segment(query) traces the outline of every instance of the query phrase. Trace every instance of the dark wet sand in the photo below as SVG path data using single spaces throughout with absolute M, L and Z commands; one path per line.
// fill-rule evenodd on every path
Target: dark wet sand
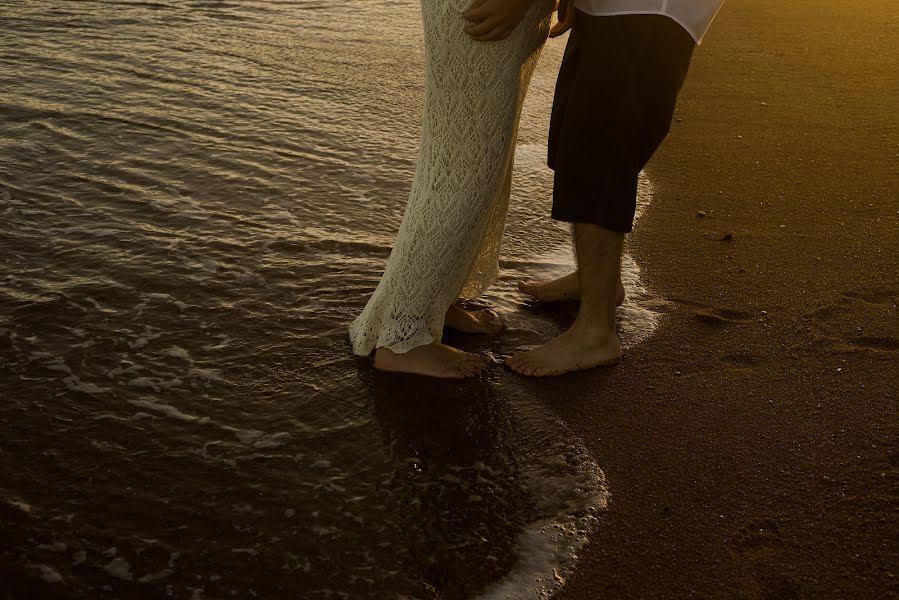
M 833 1 L 729 0 L 695 57 L 671 136 L 648 169 L 658 188 L 654 202 L 629 242 L 651 288 L 673 303 L 656 337 L 631 351 L 617 369 L 532 384 L 543 397 L 558 397 L 554 407 L 585 439 L 610 480 L 610 505 L 562 598 L 895 598 L 899 589 L 899 308 L 899 13 L 893 0 Z

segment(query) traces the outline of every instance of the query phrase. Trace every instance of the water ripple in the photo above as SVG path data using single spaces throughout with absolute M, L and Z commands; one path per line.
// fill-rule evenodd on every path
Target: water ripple
M 113 593 L 123 597 L 370 597 L 374 594 L 420 598 L 538 598 L 558 590 L 607 500 L 607 484 L 595 459 L 513 375 L 495 372 L 488 381 L 442 384 L 383 377 L 349 352 L 345 328 L 377 283 L 404 209 L 418 143 L 423 59 L 418 7 L 413 1 L 333 4 L 309 0 L 195 1 L 6 1 L 0 16 L 0 463 L 0 516 L 5 524 L 0 560 L 14 566 L 6 585 L 22 597 L 50 597 L 63 585 L 77 598 Z M 488 350 L 504 355 L 554 332 L 557 326 L 525 305 L 514 290 L 515 280 L 572 269 L 567 229 L 548 220 L 551 178 L 545 166 L 543 141 L 560 45 L 554 44 L 536 74 L 522 124 L 501 280 L 485 298 L 507 318 L 509 332 Z M 623 309 L 623 342 L 637 344 L 655 328 L 658 301 L 641 286 L 637 265 L 626 259 L 626 282 L 631 298 Z M 643 182 L 642 205 L 652 196 Z

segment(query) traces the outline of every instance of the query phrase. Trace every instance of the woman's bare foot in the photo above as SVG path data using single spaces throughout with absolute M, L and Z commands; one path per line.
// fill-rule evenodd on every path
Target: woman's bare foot
M 615 331 L 597 335 L 595 331 L 588 331 L 575 325 L 569 330 L 545 344 L 531 350 L 509 357 L 505 362 L 514 371 L 522 375 L 539 377 L 560 375 L 570 372 L 589 369 L 601 366 L 609 366 L 619 362 L 622 355 L 621 346 Z
M 475 334 L 483 334 L 494 335 L 500 332 L 503 328 L 503 323 L 500 317 L 492 311 L 487 309 L 472 311 L 466 310 L 455 304 L 448 309 L 445 321 L 446 326 L 464 333 Z
M 490 361 L 487 357 L 466 352 L 437 342 L 428 345 L 420 346 L 402 354 L 394 352 L 386 348 L 378 348 L 375 353 L 374 364 L 375 368 L 383 371 L 408 373 L 448 379 L 458 379 L 479 376 L 486 368 Z
M 536 283 L 519 282 L 518 287 L 521 292 L 530 296 L 540 302 L 556 302 L 580 299 L 580 288 L 578 276 L 578 270 L 572 273 L 551 281 Z M 617 306 L 623 304 L 625 297 L 625 292 L 623 284 L 619 276 L 617 295 Z

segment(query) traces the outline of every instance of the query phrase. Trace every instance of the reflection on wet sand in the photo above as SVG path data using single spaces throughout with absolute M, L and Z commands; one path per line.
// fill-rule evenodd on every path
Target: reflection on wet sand
M 514 543 L 526 523 L 534 518 L 533 501 L 526 495 L 514 446 L 512 416 L 506 403 L 499 401 L 486 381 L 472 381 L 448 386 L 425 379 L 375 374 L 372 383 L 375 411 L 393 467 L 391 506 L 388 512 L 401 518 L 397 526 L 402 530 L 404 564 L 409 576 L 419 581 L 429 590 L 447 598 L 467 598 L 510 570 L 516 559 Z
M 495 391 L 502 374 L 494 373 L 493 381 L 477 380 L 446 384 L 425 378 L 375 373 L 370 374 L 375 410 L 393 466 L 393 514 L 401 515 L 406 544 L 404 551 L 408 575 L 442 598 L 468 598 L 478 593 L 485 598 L 539 598 L 561 586 L 606 499 L 606 485 L 598 466 L 559 420 L 533 402 L 509 399 Z
M 532 598 L 559 588 L 606 497 L 602 472 L 570 430 L 546 409 L 551 395 L 496 368 L 484 381 L 445 384 L 382 376 L 350 355 L 345 329 L 377 283 L 405 205 L 418 141 L 422 83 L 420 11 L 415 2 L 330 6 L 325 20 L 317 2 L 218 3 L 213 8 L 169 0 L 148 3 L 79 2 L 77 8 L 38 0 L 3 5 L 0 40 L 22 50 L 4 58 L 3 128 L 0 132 L 0 396 L 0 519 L 4 523 L 0 576 L 17 597 L 309 597 Z M 567 230 L 548 220 L 551 179 L 545 165 L 544 133 L 560 46 L 548 49 L 531 85 L 517 150 L 514 189 L 500 281 L 483 300 L 501 312 L 509 327 L 501 337 L 460 340 L 466 348 L 505 355 L 556 333 L 567 313 L 528 308 L 514 288 L 516 280 L 570 267 Z M 636 285 L 622 321 L 624 343 L 635 343 L 655 326 L 652 298 Z

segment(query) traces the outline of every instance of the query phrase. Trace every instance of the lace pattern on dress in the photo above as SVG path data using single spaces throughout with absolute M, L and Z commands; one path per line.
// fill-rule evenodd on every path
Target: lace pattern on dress
M 495 42 L 475 42 L 463 30 L 462 14 L 471 0 L 422 0 L 426 66 L 424 110 L 419 151 L 412 187 L 399 231 L 379 284 L 364 309 L 348 328 L 354 353 L 365 356 L 379 346 L 400 353 L 441 339 L 446 310 L 459 297 L 471 299 L 483 293 L 498 276 L 498 261 L 508 205 L 519 118 L 526 91 L 549 28 L 553 0 L 540 0 L 532 5 L 521 23 L 506 40 Z

